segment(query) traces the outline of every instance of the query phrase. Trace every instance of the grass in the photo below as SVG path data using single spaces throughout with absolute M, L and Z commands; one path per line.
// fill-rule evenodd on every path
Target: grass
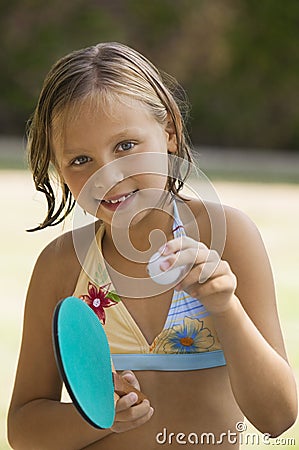
M 34 262 L 42 248 L 63 230 L 61 226 L 55 229 L 34 233 L 26 233 L 25 229 L 34 226 L 43 219 L 45 207 L 42 197 L 35 193 L 29 174 L 24 171 L 0 171 L 0 186 L 1 192 L 0 205 L 2 214 L 0 239 L 1 257 L 0 283 L 1 287 L 0 336 L 0 346 L 2 366 L 0 373 L 1 396 L 0 401 L 0 450 L 10 449 L 6 441 L 6 415 L 13 384 L 21 336 L 23 311 L 26 291 Z M 298 202 L 299 196 L 299 185 L 231 182 L 215 180 L 214 185 L 223 203 L 242 209 L 252 218 L 259 227 L 271 260 L 277 287 L 279 311 L 289 358 L 299 381 L 298 329 L 299 307 L 298 261 L 299 247 L 298 230 L 299 216 Z M 283 438 L 295 438 L 297 445 L 275 445 L 276 448 L 299 449 L 299 427 L 297 423 L 293 428 L 284 434 Z M 244 450 L 258 448 L 254 445 L 243 446 Z M 270 448 L 266 445 L 258 445 L 259 449 Z M 248 431 L 254 432 L 249 426 Z

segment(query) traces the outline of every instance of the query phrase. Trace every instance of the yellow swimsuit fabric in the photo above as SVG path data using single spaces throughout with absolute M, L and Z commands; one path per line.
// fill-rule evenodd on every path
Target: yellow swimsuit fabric
M 105 231 L 103 223 L 96 234 L 95 242 L 90 246 L 73 295 L 89 303 L 95 311 L 99 307 L 101 311 L 100 318 L 107 336 L 113 361 L 117 370 L 192 370 L 225 365 L 225 359 L 211 317 L 199 300 L 182 291 L 174 291 L 171 305 L 162 331 L 151 344 L 148 343 L 138 326 L 117 294 L 107 271 L 102 252 L 102 241 Z M 173 238 L 185 235 L 183 224 L 180 220 L 176 203 L 173 201 L 174 211 Z M 102 301 L 107 293 L 110 300 Z M 171 357 L 165 358 L 161 355 L 174 355 Z

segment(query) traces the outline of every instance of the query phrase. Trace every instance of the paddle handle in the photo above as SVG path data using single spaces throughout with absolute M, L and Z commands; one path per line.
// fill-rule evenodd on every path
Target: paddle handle
M 113 376 L 114 388 L 115 393 L 121 397 L 131 392 L 137 393 L 138 399 L 136 403 L 136 404 L 140 404 L 143 400 L 148 398 L 143 394 L 143 393 L 135 388 L 127 381 L 121 376 L 115 372 L 113 372 Z

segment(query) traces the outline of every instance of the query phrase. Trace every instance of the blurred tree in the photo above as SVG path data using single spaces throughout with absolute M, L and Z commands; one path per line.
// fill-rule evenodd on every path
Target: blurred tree
M 208 145 L 299 149 L 299 79 L 297 75 L 299 63 L 298 47 L 299 27 L 299 0 L 289 0 L 287 4 L 273 0 L 171 0 L 65 0 L 46 3 L 36 0 L 1 0 L 0 32 L 1 36 L 0 56 L 2 63 L 0 74 L 0 133 L 23 133 L 25 123 L 33 109 L 44 77 L 52 63 L 70 51 L 102 41 L 121 41 L 141 51 L 159 67 L 173 75 L 181 82 L 188 94 L 192 104 L 190 125 L 191 135 L 195 143 Z
M 296 74 L 299 69 L 299 2 L 290 0 L 287 5 L 273 0 L 265 0 L 261 2 L 254 0 L 234 1 L 235 11 L 233 23 L 225 37 L 225 43 L 229 53 L 225 70 L 207 78 L 199 74 L 198 82 L 191 85 L 190 94 L 193 100 L 194 109 L 193 113 L 197 123 L 201 124 L 199 130 L 205 130 L 201 140 L 207 143 L 214 142 L 228 145 L 299 149 L 299 80 Z

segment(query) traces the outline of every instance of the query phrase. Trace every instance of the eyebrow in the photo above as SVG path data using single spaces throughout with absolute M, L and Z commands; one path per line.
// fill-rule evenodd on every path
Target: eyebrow
M 143 130 L 141 127 L 129 127 L 131 128 L 126 128 L 111 137 L 111 139 L 108 139 L 107 142 L 108 145 L 115 141 L 118 141 L 125 138 L 128 138 L 128 134 L 135 133 L 141 133 L 139 132 Z M 81 153 L 88 152 L 88 149 L 79 147 L 80 148 L 69 148 L 63 149 L 63 155 L 66 156 L 73 156 L 78 155 L 81 151 Z
M 85 153 L 89 151 L 87 149 L 79 148 L 78 149 L 74 148 L 72 149 L 64 149 L 63 152 L 63 156 L 75 156 L 81 153 Z

